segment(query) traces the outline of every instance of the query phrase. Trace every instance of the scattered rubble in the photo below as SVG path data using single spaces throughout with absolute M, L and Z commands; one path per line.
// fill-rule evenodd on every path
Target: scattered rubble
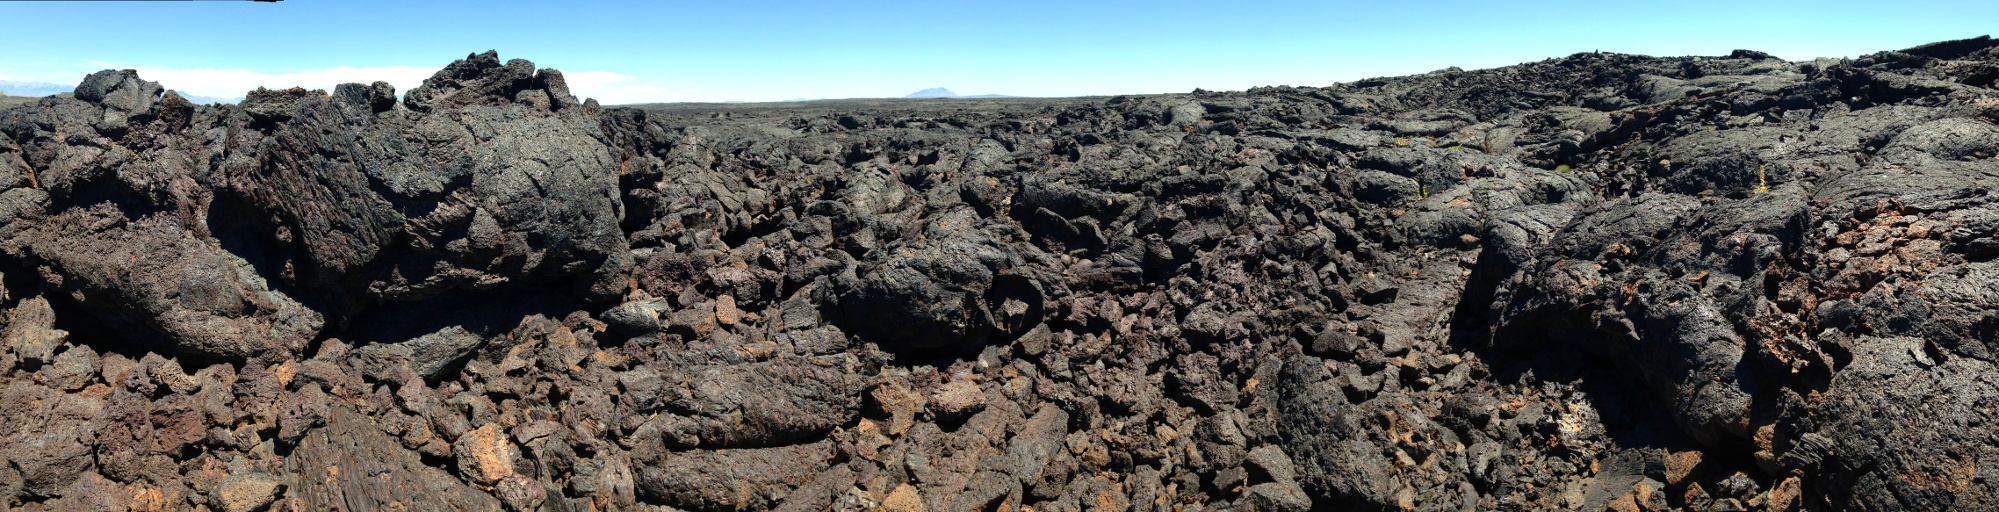
M 1981 37 L 1844 60 L 1785 62 L 1757 52 L 1677 59 L 1594 53 L 1483 71 L 1455 70 L 1334 85 L 1065 101 L 974 112 L 932 102 L 837 113 L 657 106 L 612 109 L 572 97 L 560 72 L 485 52 L 454 63 L 399 100 L 388 84 L 251 92 L 240 106 L 194 106 L 128 70 L 93 73 L 68 97 L 0 111 L 0 482 L 0 507 L 24 510 L 1145 510 L 1962 510 L 1999 508 L 1999 440 L 1987 435 L 1999 396 L 1999 127 L 1999 44 Z

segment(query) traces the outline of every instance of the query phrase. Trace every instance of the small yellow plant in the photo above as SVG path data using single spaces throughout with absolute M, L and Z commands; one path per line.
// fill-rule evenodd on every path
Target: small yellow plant
M 1564 164 L 1557 166 L 1554 170 L 1557 172 L 1561 172 L 1566 173 L 1571 172 L 1571 166 Z
M 1759 168 L 1759 185 L 1755 187 L 1754 191 L 1759 194 L 1767 193 L 1771 192 L 1767 182 L 1767 165 L 1761 165 Z
M 1399 147 L 1404 146 L 1408 146 L 1411 142 L 1406 138 L 1397 137 L 1393 140 L 1394 144 Z

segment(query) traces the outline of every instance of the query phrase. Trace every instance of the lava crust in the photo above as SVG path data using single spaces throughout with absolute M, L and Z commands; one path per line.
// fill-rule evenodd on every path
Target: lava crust
M 250 92 L 242 105 L 195 105 L 128 70 L 93 73 L 69 96 L 0 111 L 0 508 L 27 510 L 872 510 L 911 511 L 1480 510 L 1999 510 L 1999 241 L 1999 43 L 1980 37 L 1843 60 L 1788 62 L 1755 51 L 1681 59 L 1590 53 L 1510 67 L 1237 92 L 1056 100 L 931 100 L 789 107 L 671 105 L 607 108 L 571 95 L 561 73 L 487 52 L 457 61 L 403 96 L 386 84 Z

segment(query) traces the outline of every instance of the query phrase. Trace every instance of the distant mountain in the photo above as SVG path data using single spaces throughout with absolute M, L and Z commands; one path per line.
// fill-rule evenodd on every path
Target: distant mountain
M 46 82 L 0 81 L 0 93 L 10 96 L 23 97 L 40 97 L 73 92 L 74 86 Z M 208 104 L 219 103 L 232 104 L 240 102 L 243 98 L 239 97 L 233 98 L 215 97 L 194 95 L 178 91 L 174 91 L 193 104 Z
M 48 96 L 66 92 L 70 92 L 74 89 L 74 85 L 67 85 L 43 82 L 9 81 L 0 81 L 0 92 L 12 96 Z
M 961 96 L 945 88 L 938 87 L 926 89 L 905 96 L 905 98 L 1005 98 L 1014 96 L 992 94 Z
M 194 95 L 180 91 L 172 91 L 179 95 L 191 103 L 199 105 L 203 105 L 219 103 L 226 104 L 233 104 L 238 103 L 244 99 L 243 97 L 228 98 Z

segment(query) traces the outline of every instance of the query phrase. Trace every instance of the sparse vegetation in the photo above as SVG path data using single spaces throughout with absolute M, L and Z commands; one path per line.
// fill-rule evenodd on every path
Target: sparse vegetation
M 9 108 L 17 106 L 28 105 L 33 104 L 41 99 L 39 97 L 19 96 L 10 96 L 0 92 L 0 108 Z
M 1754 192 L 1759 194 L 1770 193 L 1770 188 L 1767 179 L 1767 165 L 1760 165 L 1758 173 L 1759 177 L 1759 184 L 1754 188 Z

